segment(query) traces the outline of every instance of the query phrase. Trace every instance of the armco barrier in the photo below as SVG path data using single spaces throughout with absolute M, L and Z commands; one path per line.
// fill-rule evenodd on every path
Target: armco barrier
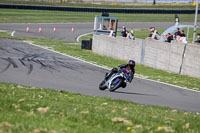
M 125 60 L 134 59 L 137 63 L 163 70 L 181 74 L 188 75 L 194 77 L 200 78 L 200 45 L 186 44 L 173 42 L 171 43 L 167 43 L 159 41 L 148 39 L 144 40 L 140 39 L 132 40 L 125 38 L 120 37 L 116 37 L 116 38 L 103 35 L 93 35 L 93 38 L 92 51 L 96 53 L 101 55 L 108 56 L 118 59 Z

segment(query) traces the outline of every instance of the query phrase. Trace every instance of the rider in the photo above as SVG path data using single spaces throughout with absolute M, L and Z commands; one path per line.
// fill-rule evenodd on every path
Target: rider
M 105 80 L 108 80 L 114 73 L 118 73 L 118 72 L 122 71 L 123 68 L 125 68 L 128 75 L 127 76 L 128 81 L 131 82 L 134 76 L 135 70 L 135 61 L 134 60 L 130 60 L 129 59 L 128 64 L 124 64 L 117 67 L 119 68 L 113 68 L 110 73 L 107 73 L 105 77 Z M 124 83 L 123 87 L 126 87 L 126 83 Z

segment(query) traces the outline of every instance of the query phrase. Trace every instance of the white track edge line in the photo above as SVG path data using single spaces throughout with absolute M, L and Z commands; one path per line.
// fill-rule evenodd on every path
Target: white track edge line
M 13 37 L 15 32 L 14 30 L 11 34 L 12 38 Z
M 79 39 L 83 36 L 84 36 L 94 33 L 92 32 L 88 33 L 86 33 L 78 36 L 76 40 L 77 42 L 81 41 Z
M 61 53 L 57 51 L 46 48 L 32 43 L 27 41 L 22 41 L 24 42 L 37 47 L 50 51 L 58 54 L 72 58 L 86 63 L 96 66 L 100 68 L 107 69 L 107 70 L 111 70 L 111 68 L 105 66 L 101 66 L 87 61 L 80 58 L 71 56 L 63 53 Z M 200 91 L 196 90 L 189 89 L 185 87 L 182 87 L 175 85 L 167 83 L 154 80 L 150 79 L 147 79 L 135 76 L 136 78 L 150 81 L 158 83 L 163 84 L 174 87 L 189 91 L 197 92 L 200 93 Z

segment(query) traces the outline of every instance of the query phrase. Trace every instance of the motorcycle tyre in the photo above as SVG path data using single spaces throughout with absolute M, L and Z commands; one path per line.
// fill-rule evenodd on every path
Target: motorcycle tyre
M 105 90 L 107 87 L 105 84 L 105 83 L 104 79 L 99 85 L 99 89 L 101 90 Z
M 127 83 L 123 82 L 122 81 L 121 87 L 124 88 L 127 86 Z
M 112 88 L 112 87 L 108 90 L 112 92 L 113 92 L 120 87 L 123 81 L 123 79 L 119 79 L 121 80 Z

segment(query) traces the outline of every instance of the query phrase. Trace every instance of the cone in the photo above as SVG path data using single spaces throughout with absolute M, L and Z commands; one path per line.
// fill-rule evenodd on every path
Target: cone
M 74 28 L 72 26 L 72 32 L 74 32 Z
M 29 32 L 29 27 L 27 27 L 26 30 L 26 32 Z
M 38 32 L 42 32 L 41 26 L 38 30 Z
M 53 32 L 56 32 L 56 28 L 54 26 Z

